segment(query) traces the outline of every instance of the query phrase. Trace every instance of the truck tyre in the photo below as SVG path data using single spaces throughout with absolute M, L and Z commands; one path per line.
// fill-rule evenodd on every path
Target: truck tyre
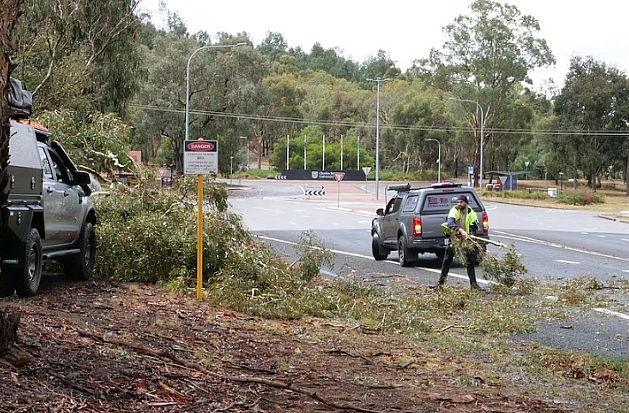
M 399 264 L 403 267 L 410 267 L 413 265 L 414 257 L 416 257 L 416 253 L 412 253 L 407 247 L 405 239 L 402 235 L 398 240 L 398 244 Z
M 8 276 L 13 278 L 18 296 L 26 297 L 35 295 L 39 287 L 42 274 L 42 248 L 40 235 L 36 228 L 31 228 L 24 243 L 23 260 L 24 265 L 20 268 L 15 268 L 8 270 Z
M 382 251 L 379 245 L 378 235 L 377 234 L 373 234 L 372 239 L 372 252 L 373 256 L 376 261 L 380 261 L 384 260 L 388 257 L 389 253 L 388 250 L 384 250 L 384 254 Z
M 95 234 L 93 224 L 89 222 L 86 222 L 79 242 L 80 249 L 80 253 L 65 260 L 64 263 L 65 274 L 71 278 L 78 280 L 88 280 L 91 278 L 95 262 L 96 244 Z

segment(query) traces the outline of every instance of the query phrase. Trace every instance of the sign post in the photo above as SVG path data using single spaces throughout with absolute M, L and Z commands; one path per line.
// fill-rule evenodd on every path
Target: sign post
M 217 174 L 218 168 L 218 141 L 204 141 L 201 137 L 197 140 L 184 140 L 184 174 L 189 175 L 197 175 L 197 280 L 196 290 L 198 301 L 202 300 L 203 258 L 203 175 Z
M 345 175 L 345 172 L 334 172 L 333 175 L 337 183 L 337 207 L 340 207 L 340 183 L 343 179 Z
M 371 169 L 371 167 L 366 166 L 368 167 L 363 167 L 362 170 L 364 172 L 365 176 L 365 191 L 368 192 L 367 186 L 368 176 L 369 173 Z

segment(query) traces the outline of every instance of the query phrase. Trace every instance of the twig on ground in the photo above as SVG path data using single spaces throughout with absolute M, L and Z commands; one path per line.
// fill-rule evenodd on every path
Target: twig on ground
M 305 395 L 326 405 L 341 410 L 350 410 L 365 413 L 383 413 L 385 412 L 362 408 L 349 404 L 343 404 L 332 401 L 322 397 L 316 392 L 299 387 L 294 386 L 291 382 L 283 382 L 254 377 L 225 375 L 213 372 L 196 363 L 185 360 L 168 351 L 158 350 L 154 350 L 134 343 L 112 338 L 76 327 L 72 327 L 80 336 L 91 338 L 97 341 L 112 344 L 131 349 L 145 355 L 156 357 L 168 358 L 176 363 L 203 373 L 209 376 L 228 381 L 243 383 L 252 383 L 259 384 L 278 389 L 288 390 L 297 393 Z

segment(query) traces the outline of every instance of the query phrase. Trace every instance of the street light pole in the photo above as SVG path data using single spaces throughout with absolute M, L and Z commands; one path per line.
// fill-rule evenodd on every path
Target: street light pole
M 380 199 L 379 198 L 379 144 L 380 120 L 380 83 L 391 80 L 387 78 L 379 78 L 374 79 L 367 79 L 367 81 L 372 81 L 377 83 L 377 89 L 376 112 L 376 163 L 375 167 L 376 195 L 376 200 Z
M 440 177 L 442 175 L 440 174 L 441 166 L 441 156 L 440 141 L 436 139 L 428 138 L 429 139 L 425 139 L 425 141 L 434 141 L 438 143 L 438 183 L 442 182 Z
M 233 162 L 234 156 L 230 156 L 230 185 L 232 185 L 233 166 Z
M 455 100 L 461 102 L 467 102 L 476 104 L 481 114 L 480 121 L 480 147 L 479 182 L 479 194 L 482 195 L 482 189 L 483 167 L 483 149 L 484 129 L 483 131 L 484 123 L 484 112 L 482 107 L 477 101 L 464 99 L 460 99 L 452 97 L 451 96 L 450 100 Z
M 185 140 L 189 140 L 189 110 L 190 88 L 190 66 L 192 58 L 199 52 L 202 50 L 213 48 L 232 48 L 245 45 L 248 43 L 241 42 L 234 45 L 208 45 L 200 47 L 193 52 L 189 57 L 187 62 L 186 79 L 186 86 L 185 109 Z

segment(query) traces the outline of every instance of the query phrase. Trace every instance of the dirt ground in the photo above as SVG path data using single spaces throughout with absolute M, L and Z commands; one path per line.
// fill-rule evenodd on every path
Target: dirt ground
M 210 307 L 190 297 L 177 297 L 150 285 L 97 282 L 75 283 L 47 277 L 38 295 L 27 300 L 7 298 L 1 300 L 0 305 L 22 313 L 17 349 L 0 361 L 0 412 L 405 412 L 565 412 L 549 403 L 516 394 L 517 390 L 485 385 L 480 378 L 478 386 L 454 386 L 439 374 L 435 366 L 457 362 L 449 356 L 434 353 L 420 342 L 412 344 L 325 320 L 271 321 Z

